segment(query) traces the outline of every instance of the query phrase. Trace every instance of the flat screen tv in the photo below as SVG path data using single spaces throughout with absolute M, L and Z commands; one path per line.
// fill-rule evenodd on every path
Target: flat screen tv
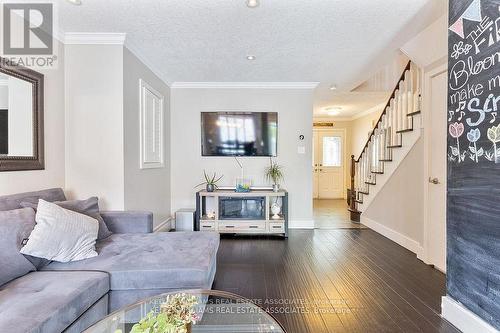
M 277 112 L 201 112 L 201 126 L 202 156 L 277 156 L 278 116 Z

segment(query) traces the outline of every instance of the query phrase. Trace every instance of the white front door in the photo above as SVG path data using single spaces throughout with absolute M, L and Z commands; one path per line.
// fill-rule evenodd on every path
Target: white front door
M 430 76 L 428 81 L 430 94 L 429 99 L 430 103 L 429 112 L 430 127 L 429 136 L 430 147 L 429 156 L 428 218 L 426 231 L 427 237 L 427 259 L 428 263 L 433 265 L 441 271 L 446 272 L 446 196 L 447 166 L 447 117 L 447 71 L 439 71 L 434 75 Z
M 314 197 L 321 199 L 336 199 L 344 197 L 344 148 L 345 136 L 343 131 L 335 130 L 318 130 L 314 132 L 314 163 L 313 167 L 314 173 L 313 177 L 314 187 Z

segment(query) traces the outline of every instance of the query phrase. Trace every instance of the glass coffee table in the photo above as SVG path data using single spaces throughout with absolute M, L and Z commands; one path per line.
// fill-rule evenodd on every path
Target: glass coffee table
M 231 293 L 213 290 L 189 290 L 163 294 L 146 299 L 112 313 L 83 332 L 88 333 L 129 333 L 134 325 L 144 318 L 152 311 L 157 314 L 160 310 L 160 305 L 165 302 L 168 296 L 182 293 L 196 297 L 197 303 L 193 308 L 198 319 L 195 324 L 191 325 L 189 332 L 241 332 L 248 333 L 259 332 L 286 333 L 280 323 L 272 316 L 249 300 Z

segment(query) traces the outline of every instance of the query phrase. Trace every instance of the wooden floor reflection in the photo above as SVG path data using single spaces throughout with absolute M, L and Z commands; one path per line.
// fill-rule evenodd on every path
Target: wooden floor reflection
M 419 261 L 414 254 L 370 229 L 317 230 L 291 230 L 288 241 L 278 238 L 251 236 L 224 236 L 221 241 L 214 289 L 229 291 L 255 300 L 276 316 L 289 333 L 366 332 L 459 332 L 439 316 L 441 298 L 445 293 L 445 275 Z
M 361 229 L 366 227 L 358 223 L 351 223 L 347 203 L 345 199 L 336 199 L 332 200 L 326 199 L 315 199 L 313 202 L 313 216 L 316 228 L 323 229 Z

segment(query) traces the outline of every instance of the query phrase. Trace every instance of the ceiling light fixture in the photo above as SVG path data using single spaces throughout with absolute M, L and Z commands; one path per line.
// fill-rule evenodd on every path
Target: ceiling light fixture
M 247 0 L 246 2 L 248 7 L 251 8 L 255 8 L 259 6 L 259 0 Z
M 80 0 L 67 0 L 68 2 L 74 5 L 78 5 L 78 6 L 82 4 L 82 1 Z
M 328 115 L 333 116 L 339 115 L 342 110 L 342 108 L 340 107 L 330 107 L 325 109 Z
M 256 59 L 257 58 L 253 55 L 248 55 L 246 58 L 251 61 Z
M 332 84 L 329 89 L 333 91 L 336 90 L 337 90 L 337 86 L 333 84 Z

